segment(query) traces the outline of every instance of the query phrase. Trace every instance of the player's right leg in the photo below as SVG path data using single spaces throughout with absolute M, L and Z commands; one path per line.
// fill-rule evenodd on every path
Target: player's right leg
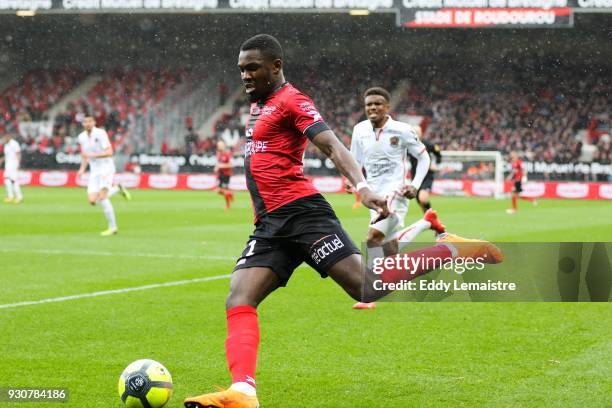
M 10 178 L 5 175 L 4 180 L 7 196 L 4 200 L 5 203 L 11 203 L 14 201 L 14 197 L 13 182 Z
M 430 200 L 429 198 L 430 194 L 428 189 L 420 189 L 417 194 L 416 200 L 424 213 L 430 209 L 431 209 L 431 205 Z
M 230 289 L 230 293 L 226 301 L 227 330 L 226 347 L 226 355 L 232 378 L 232 384 L 227 390 L 186 398 L 183 405 L 188 408 L 201 408 L 205 407 L 226 408 L 255 408 L 259 407 L 255 386 L 255 376 L 258 348 L 260 335 L 256 308 L 267 296 L 281 285 L 281 281 L 271 268 L 267 267 L 252 267 L 233 271 Z
M 363 265 L 361 255 L 353 254 L 340 259 L 325 272 L 354 299 L 363 302 L 374 302 L 389 293 L 391 291 L 375 290 L 374 281 L 378 280 L 385 284 L 409 281 L 435 269 L 436 262 L 420 262 L 416 268 L 410 270 L 404 269 L 400 266 L 386 268 L 380 273 L 373 274 L 372 270 Z M 483 258 L 485 263 L 498 263 L 503 261 L 503 254 L 496 246 L 486 241 L 467 239 L 451 234 L 444 234 L 437 239 L 438 245 L 406 253 L 408 257 L 422 258 L 443 261 L 456 258 Z
M 95 205 L 99 203 L 102 209 L 108 224 L 108 228 L 99 234 L 103 236 L 110 236 L 116 234 L 118 231 L 115 216 L 114 209 L 108 197 L 108 193 L 112 185 L 113 174 L 90 174 L 88 184 L 88 200 L 91 205 Z
M 401 223 L 400 217 L 404 217 L 402 213 L 393 213 L 384 219 L 371 224 L 379 216 L 376 211 L 370 209 L 371 222 L 369 226 L 366 241 L 366 245 L 368 253 L 368 267 L 372 267 L 373 260 L 380 257 L 393 255 L 398 253 L 397 240 L 388 240 L 387 237 L 393 235 L 393 232 Z M 359 301 L 353 305 L 353 309 L 372 309 L 376 307 L 375 302 L 363 302 Z

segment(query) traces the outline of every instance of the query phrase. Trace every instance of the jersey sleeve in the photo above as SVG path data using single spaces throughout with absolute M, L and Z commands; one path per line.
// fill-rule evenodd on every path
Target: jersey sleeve
M 414 157 L 417 159 L 422 152 L 427 150 L 426 146 L 419 140 L 417 134 L 411 129 L 407 129 L 403 134 L 404 140 L 407 146 L 407 153 Z
M 13 140 L 13 149 L 16 154 L 21 152 L 21 148 L 19 143 Z
M 292 97 L 288 104 L 288 108 L 290 115 L 291 124 L 301 133 L 311 139 L 323 131 L 329 130 L 329 128 L 318 111 L 312 99 L 304 94 L 299 93 Z
M 106 149 L 112 146 L 109 139 L 107 132 L 104 130 L 103 129 L 100 133 L 100 143 L 103 149 Z
M 364 164 L 363 157 L 363 152 L 360 144 L 359 144 L 357 135 L 358 133 L 357 127 L 354 127 L 352 135 L 351 143 L 351 147 L 350 149 L 351 153 L 361 168 Z

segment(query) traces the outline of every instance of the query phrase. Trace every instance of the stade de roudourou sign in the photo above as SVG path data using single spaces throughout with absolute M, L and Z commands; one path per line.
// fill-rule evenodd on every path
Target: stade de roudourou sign
M 128 12 L 132 13 L 165 12 L 171 13 L 186 12 L 214 13 L 245 12 L 297 12 L 320 13 L 336 12 L 341 13 L 352 11 L 356 14 L 379 13 L 396 13 L 398 25 L 411 28 L 431 28 L 462 27 L 467 28 L 500 27 L 520 28 L 527 27 L 571 27 L 573 23 L 573 12 L 612 12 L 612 0 L 0 0 L 0 13 L 13 13 L 17 11 L 34 11 L 38 13 L 73 13 L 88 12 L 117 13 Z

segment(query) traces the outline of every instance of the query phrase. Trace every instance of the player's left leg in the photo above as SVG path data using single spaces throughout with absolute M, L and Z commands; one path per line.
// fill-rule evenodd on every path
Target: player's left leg
M 108 192 L 108 198 L 112 198 L 115 194 L 120 193 L 123 197 L 125 199 L 128 201 L 132 200 L 131 199 L 131 194 L 125 186 L 121 183 L 114 183 L 110 188 Z
M 13 181 L 13 187 L 15 195 L 14 203 L 17 204 L 21 203 L 23 200 L 23 195 L 20 186 L 19 181 L 17 177 L 15 177 Z
M 102 188 L 98 194 L 98 200 L 103 210 L 106 219 L 108 224 L 108 229 L 100 233 L 101 236 L 110 236 L 116 234 L 118 231 L 115 214 L 114 208 L 108 196 L 109 188 Z
M 431 209 L 430 197 L 430 193 L 428 189 L 420 189 L 417 194 L 416 200 L 423 212 L 426 212 L 427 210 Z
M 391 238 L 397 241 L 398 251 L 400 251 L 417 237 L 421 233 L 427 230 L 433 230 L 436 235 L 439 235 L 446 232 L 446 229 L 439 219 L 436 211 L 432 209 L 428 209 L 425 213 L 422 219 L 419 220 L 405 228 L 398 231 Z
M 366 245 L 368 253 L 368 263 L 367 267 L 372 267 L 372 262 L 376 259 L 385 256 L 393 255 L 398 253 L 397 240 L 387 239 L 388 236 L 392 236 L 394 232 L 402 223 L 400 219 L 403 215 L 402 211 L 392 213 L 385 219 L 372 223 L 378 217 L 378 213 L 374 210 L 370 210 L 371 222 L 369 226 L 366 241 Z M 373 302 L 369 303 L 360 301 L 352 305 L 353 309 L 373 309 L 377 305 Z M 397 203 L 388 202 L 390 208 L 397 210 Z

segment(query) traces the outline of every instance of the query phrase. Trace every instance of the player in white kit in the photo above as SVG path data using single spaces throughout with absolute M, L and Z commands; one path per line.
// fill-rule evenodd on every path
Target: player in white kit
M 80 178 L 83 175 L 89 163 L 90 171 L 87 190 L 89 203 L 92 205 L 100 204 L 102 208 L 108 223 L 108 229 L 101 233 L 102 236 L 110 236 L 116 234 L 118 230 L 116 222 L 114 209 L 110 200 L 111 196 L 118 192 L 122 194 L 127 200 L 131 199 L 130 193 L 120 184 L 114 184 L 113 180 L 115 172 L 115 167 L 113 159 L 113 149 L 108 136 L 105 130 L 95 126 L 95 119 L 91 116 L 86 116 L 83 121 L 83 126 L 85 130 L 78 135 L 78 142 L 80 146 L 82 159 L 80 168 L 78 172 Z
M 364 95 L 367 120 L 358 123 L 353 129 L 351 151 L 359 165 L 364 168 L 368 186 L 375 192 L 386 197 L 390 215 L 382 220 L 377 220 L 378 214 L 371 210 L 371 221 L 367 235 L 368 257 L 369 262 L 380 256 L 396 254 L 420 233 L 431 228 L 438 234 L 444 233 L 445 229 L 438 219 L 435 210 L 426 211 L 424 218 L 404 229 L 404 218 L 407 212 L 410 199 L 414 198 L 429 169 L 430 158 L 425 147 L 418 137 L 411 125 L 393 119 L 389 116 L 390 104 L 390 93 L 382 88 L 375 87 L 367 90 Z M 412 181 L 407 183 L 407 152 L 418 159 L 418 163 Z M 358 309 L 372 308 L 375 304 L 359 303 L 353 306 Z M 362 187 L 356 185 L 357 191 Z
M 21 149 L 19 144 L 10 134 L 6 134 L 3 138 L 4 150 L 4 157 L 0 159 L 0 163 L 4 162 L 4 183 L 6 188 L 7 196 L 4 200 L 5 203 L 11 203 L 18 204 L 23 201 L 23 197 L 18 179 L 18 172 L 21 160 Z

